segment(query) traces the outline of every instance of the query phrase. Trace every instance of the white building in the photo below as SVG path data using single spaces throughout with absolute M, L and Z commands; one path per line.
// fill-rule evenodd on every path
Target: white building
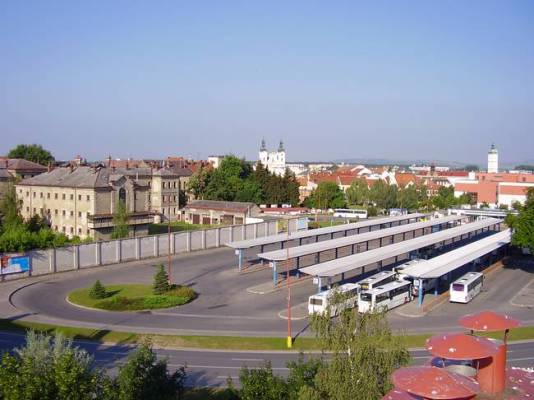
M 208 160 L 207 160 L 213 167 L 213 168 L 217 169 L 224 158 L 224 156 L 216 155 L 210 155 L 212 156 L 208 156 Z
M 498 152 L 494 144 L 493 143 L 488 153 L 488 161 L 487 172 L 490 173 L 497 173 L 499 172 L 498 163 Z
M 280 176 L 284 175 L 286 168 L 286 155 L 282 140 L 280 142 L 279 147 L 277 151 L 269 152 L 266 147 L 265 140 L 262 140 L 260 149 L 259 154 L 259 161 L 271 172 L 276 174 Z

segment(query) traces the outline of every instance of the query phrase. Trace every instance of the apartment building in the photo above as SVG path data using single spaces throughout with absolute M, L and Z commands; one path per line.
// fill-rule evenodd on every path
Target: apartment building
M 154 221 L 153 213 L 150 208 L 150 185 L 145 181 L 121 173 L 115 169 L 109 168 L 82 166 L 75 167 L 71 166 L 57 168 L 45 173 L 23 180 L 16 185 L 16 193 L 22 203 L 21 214 L 26 220 L 37 214 L 45 218 L 52 229 L 72 237 L 76 235 L 82 238 L 90 237 L 96 240 L 105 240 L 110 238 L 114 227 L 113 216 L 119 201 L 124 201 L 129 215 L 130 236 L 148 235 L 148 225 Z
M 151 186 L 151 210 L 156 214 L 156 222 L 162 222 L 172 220 L 181 220 L 181 213 L 180 209 L 185 206 L 186 198 L 187 196 L 187 201 L 191 200 L 187 194 L 189 179 L 192 174 L 191 170 L 187 168 L 171 167 L 165 167 L 157 170 L 153 172 Z M 179 195 L 182 191 L 182 197 Z

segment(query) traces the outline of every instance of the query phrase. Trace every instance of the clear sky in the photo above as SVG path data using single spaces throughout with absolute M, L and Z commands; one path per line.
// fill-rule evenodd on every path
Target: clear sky
M 19 142 L 36 142 L 51 150 L 58 159 L 70 159 L 78 153 L 92 160 L 113 157 L 164 157 L 168 155 L 202 156 L 231 152 L 255 160 L 262 136 L 273 149 L 281 138 L 285 141 L 289 160 L 325 160 L 351 157 L 444 160 L 482 163 L 492 141 L 496 142 L 502 159 L 509 162 L 534 161 L 534 1 L 336 1 L 82 1 L 4 1 L 0 2 L 0 154 Z

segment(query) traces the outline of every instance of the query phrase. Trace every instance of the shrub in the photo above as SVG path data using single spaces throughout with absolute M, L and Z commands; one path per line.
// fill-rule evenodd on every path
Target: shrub
M 156 273 L 154 277 L 154 281 L 153 288 L 154 294 L 158 295 L 163 294 L 168 291 L 171 287 L 169 283 L 169 277 L 162 264 L 160 264 Z
M 142 310 L 144 307 L 144 298 L 129 298 L 121 296 L 117 296 L 110 299 L 99 302 L 95 305 L 98 309 L 99 308 L 110 311 L 127 311 Z
M 165 294 L 169 296 L 183 297 L 189 300 L 194 298 L 196 297 L 196 293 L 191 287 L 187 286 L 179 286 L 173 285 Z
M 93 298 L 94 299 L 103 299 L 107 297 L 107 293 L 105 288 L 98 279 L 91 288 L 89 292 L 89 297 Z

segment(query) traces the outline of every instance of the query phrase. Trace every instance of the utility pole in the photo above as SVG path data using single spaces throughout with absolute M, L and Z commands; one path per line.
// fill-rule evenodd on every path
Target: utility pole
M 288 221 L 287 232 L 287 236 L 288 240 L 286 244 L 286 276 L 287 298 L 287 332 L 288 330 L 287 337 L 287 348 L 292 348 L 292 343 L 293 343 L 291 327 L 292 322 L 291 313 L 291 294 L 290 275 L 290 271 L 289 266 L 290 262 L 289 257 L 289 249 L 290 229 L 291 217 Z

